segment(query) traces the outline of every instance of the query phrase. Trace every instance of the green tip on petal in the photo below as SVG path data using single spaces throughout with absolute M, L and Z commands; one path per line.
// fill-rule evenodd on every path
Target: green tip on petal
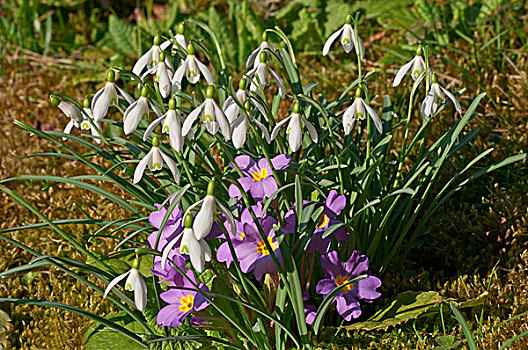
M 185 28 L 184 27 L 184 22 L 180 22 L 177 27 L 177 34 L 183 35 L 184 33 Z
M 298 101 L 296 101 L 293 106 L 293 113 L 299 113 L 300 111 L 300 105 Z
M 351 24 L 353 19 L 352 15 L 349 14 L 346 18 L 345 23 L 347 24 Z
M 109 70 L 107 73 L 107 82 L 114 82 L 115 80 L 115 72 L 113 70 Z
M 206 94 L 206 98 L 211 99 L 214 97 L 215 90 L 214 86 L 210 85 L 208 86 L 207 87 Z
M 194 219 L 193 215 L 190 213 L 189 213 L 185 216 L 184 221 L 184 227 L 187 228 L 192 228 L 193 223 Z
M 268 32 L 266 31 L 265 30 L 262 34 L 262 38 L 261 38 L 263 42 L 266 42 L 268 39 Z
M 152 146 L 155 147 L 159 147 L 159 137 L 155 136 L 154 135 L 152 142 Z
M 173 98 L 172 97 L 169 101 L 168 106 L 170 110 L 175 110 L 176 106 L 176 100 Z
M 193 44 L 191 43 L 189 43 L 187 47 L 187 54 L 190 55 L 194 55 L 195 53 L 195 49 Z
M 214 179 L 210 181 L 207 188 L 207 195 L 211 195 L 212 196 L 214 195 L 215 187 L 215 181 Z
M 165 52 L 161 51 L 163 52 L 160 52 L 159 57 L 159 62 L 164 62 L 165 60 Z
M 90 109 L 90 100 L 88 96 L 86 96 L 83 102 L 83 107 L 88 109 L 89 107 Z
M 419 45 L 416 51 L 416 56 L 421 56 L 423 52 L 423 49 L 421 45 Z
M 244 109 L 249 110 L 250 108 L 250 101 L 248 100 L 246 100 L 244 104 Z
M 358 87 L 356 90 L 356 95 L 355 93 L 356 98 L 360 98 L 362 93 L 362 91 L 361 87 Z
M 137 270 L 139 267 L 139 259 L 137 258 L 135 258 L 132 263 L 132 268 Z
M 247 84 L 245 76 L 244 77 L 243 76 L 239 82 L 239 88 L 240 90 L 244 90 L 246 88 L 246 84 Z
M 52 95 L 51 94 L 50 99 L 51 103 L 57 106 L 60 104 L 60 100 L 56 97 Z
M 432 73 L 431 76 L 431 83 L 433 83 L 433 84 L 438 82 L 438 81 L 437 77 L 435 73 Z
M 156 35 L 153 40 L 153 45 L 159 46 L 160 42 L 160 38 L 161 39 L 159 35 Z
M 260 51 L 259 59 L 261 63 L 266 63 L 267 61 L 267 52 L 263 51 L 261 53 Z
M 147 97 L 148 95 L 148 88 L 145 86 L 143 86 L 141 90 L 141 94 L 140 92 L 141 97 Z

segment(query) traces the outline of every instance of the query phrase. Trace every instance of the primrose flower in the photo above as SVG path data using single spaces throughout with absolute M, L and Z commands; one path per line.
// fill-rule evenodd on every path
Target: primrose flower
M 192 125 L 197 118 L 201 116 L 202 123 L 205 123 L 208 132 L 214 135 L 220 129 L 226 140 L 231 139 L 231 131 L 229 123 L 224 113 L 213 98 L 214 96 L 215 90 L 213 86 L 209 85 L 206 91 L 206 98 L 204 102 L 196 108 L 186 117 L 182 127 L 182 136 L 186 136 L 191 130 Z
M 292 152 L 296 152 L 301 146 L 303 137 L 303 126 L 306 126 L 313 141 L 313 142 L 317 143 L 318 139 L 318 135 L 316 130 L 314 126 L 310 122 L 300 115 L 300 106 L 299 102 L 295 102 L 293 109 L 293 113 L 289 116 L 276 124 L 272 132 L 271 139 L 274 140 L 277 136 L 281 127 L 289 120 L 289 123 L 285 133 L 288 135 L 288 140 L 290 148 Z
M 360 52 L 359 53 L 361 59 L 363 59 L 365 54 L 365 50 L 363 42 L 361 38 L 357 34 L 357 43 L 356 40 L 356 34 L 351 24 L 353 18 L 349 15 L 346 20 L 346 23 L 338 30 L 331 35 L 327 40 L 324 45 L 323 50 L 323 56 L 327 55 L 332 45 L 340 35 L 340 41 L 346 53 L 349 53 L 352 49 L 352 43 L 356 49 L 356 53 Z
M 154 111 L 158 118 L 161 114 L 154 104 L 148 99 L 148 89 L 144 86 L 141 91 L 141 95 L 138 100 L 132 103 L 126 110 L 123 117 L 123 125 L 124 133 L 127 135 L 131 134 L 137 127 L 141 118 L 147 118 L 149 111 L 149 105 Z
M 367 112 L 371 118 L 374 123 L 376 128 L 380 134 L 383 132 L 383 127 L 382 122 L 380 118 L 373 108 L 368 105 L 361 97 L 361 88 L 358 87 L 356 91 L 356 97 L 352 105 L 348 107 L 343 116 L 343 126 L 345 135 L 348 135 L 354 127 L 356 120 L 363 120 L 366 116 Z
M 260 86 L 264 89 L 270 85 L 270 75 L 274 78 L 277 84 L 281 98 L 285 98 L 285 88 L 284 83 L 281 77 L 272 69 L 267 65 L 267 52 L 261 51 L 259 55 L 259 63 L 252 69 L 246 74 L 251 80 L 250 91 L 257 92 L 261 93 L 258 87 Z
M 107 74 L 107 81 L 104 87 L 97 91 L 93 99 L 91 104 L 91 108 L 93 112 L 94 120 L 98 122 L 102 120 L 107 114 L 110 105 L 118 105 L 118 92 L 130 104 L 134 103 L 134 99 L 125 91 L 115 84 L 115 72 L 111 69 Z
M 393 87 L 398 86 L 407 72 L 411 69 L 411 77 L 414 81 L 420 76 L 425 69 L 425 62 L 422 56 L 422 49 L 421 44 L 416 51 L 415 57 L 399 69 L 397 73 L 393 83 Z
M 143 74 L 141 78 L 144 79 L 146 75 L 155 73 L 155 77 L 154 79 L 158 84 L 161 96 L 164 98 L 168 97 L 171 93 L 172 85 L 173 68 L 169 60 L 165 60 L 165 52 L 160 52 L 159 56 L 160 62 L 156 65 L 149 69 Z
M 444 103 L 446 99 L 446 94 L 453 103 L 455 107 L 456 111 L 461 112 L 461 107 L 458 101 L 455 96 L 444 88 L 439 85 L 437 79 L 436 74 L 433 73 L 431 76 L 431 82 L 432 84 L 429 91 L 422 104 L 421 110 L 423 117 L 427 120 L 434 116 L 438 109 L 441 103 Z
M 193 223 L 193 215 L 189 213 L 185 216 L 184 223 L 185 228 L 184 228 L 179 250 L 180 254 L 185 254 L 189 256 L 191 263 L 196 270 L 201 273 L 204 269 L 205 263 L 211 261 L 211 251 L 207 243 L 203 239 L 197 240 L 192 227 Z M 178 239 L 174 239 L 164 248 L 162 256 L 161 267 L 164 268 L 167 260 L 173 248 L 177 243 Z
M 157 171 L 162 169 L 164 161 L 166 162 L 172 174 L 175 181 L 178 182 L 179 174 L 176 164 L 170 157 L 160 150 L 159 145 L 159 138 L 155 136 L 152 142 L 152 148 L 139 163 L 134 173 L 134 177 L 133 182 L 138 183 L 141 179 L 144 173 L 146 167 L 148 166 L 151 171 Z
M 157 315 L 157 322 L 162 326 L 178 327 L 182 325 L 185 318 L 192 312 L 200 311 L 207 307 L 210 303 L 203 297 L 203 295 L 195 290 L 188 290 L 196 287 L 185 277 L 182 287 L 187 289 L 172 288 L 167 291 L 160 294 L 161 299 L 165 301 L 168 305 L 162 308 Z M 193 272 L 190 269 L 186 275 L 191 280 L 197 285 Z M 206 285 L 202 283 L 198 287 L 203 291 L 209 291 Z
M 234 228 L 235 224 L 233 216 L 230 211 L 217 200 L 214 195 L 215 187 L 215 181 L 214 179 L 209 182 L 207 189 L 207 194 L 205 198 L 195 203 L 189 207 L 185 213 L 184 217 L 199 205 L 200 209 L 195 218 L 192 228 L 194 232 L 196 240 L 200 241 L 206 237 L 211 231 L 218 206 L 228 222 Z
M 189 43 L 187 46 L 187 56 L 180 66 L 176 71 L 173 77 L 172 84 L 172 91 L 173 93 L 180 89 L 181 89 L 182 80 L 185 75 L 188 82 L 192 84 L 196 84 L 200 78 L 200 73 L 203 74 L 206 81 L 209 85 L 213 84 L 214 80 L 213 74 L 211 72 L 207 67 L 207 66 L 198 60 L 195 55 L 195 49 L 193 44 Z
M 279 155 L 271 159 L 271 166 L 268 162 L 266 158 L 260 158 L 257 163 L 250 157 L 246 155 L 241 155 L 234 158 L 235 162 L 246 177 L 239 178 L 238 181 L 246 194 L 248 191 L 256 201 L 261 201 L 272 196 L 278 188 L 276 180 L 273 175 L 271 167 L 276 170 L 281 170 L 285 169 L 290 165 L 292 158 L 288 155 Z M 229 194 L 231 198 L 242 198 L 239 188 L 235 184 L 231 184 L 229 188 Z M 230 167 L 234 168 L 234 164 L 230 163 Z
M 181 125 L 184 120 L 182 116 L 175 110 L 176 106 L 175 100 L 172 97 L 169 101 L 169 109 L 167 113 L 156 119 L 149 125 L 144 134 L 143 140 L 146 141 L 156 126 L 163 122 L 162 129 L 162 133 L 168 134 L 171 146 L 175 151 L 180 152 L 183 148 L 184 142 L 184 138 L 181 132 Z M 194 137 L 192 130 L 190 129 L 191 137 Z
M 139 76 L 145 68 L 149 69 L 156 65 L 160 61 L 159 55 L 161 51 L 166 49 L 170 45 L 170 41 L 166 41 L 160 45 L 160 36 L 156 35 L 153 40 L 153 44 L 151 48 L 142 56 L 138 60 L 135 64 L 132 71 L 135 75 Z
M 375 289 L 381 286 L 381 282 L 379 278 L 369 274 L 369 261 L 367 257 L 356 250 L 352 254 L 349 260 L 345 262 L 344 266 L 340 260 L 336 251 L 331 251 L 325 256 L 321 256 L 321 262 L 325 277 L 319 281 L 316 287 L 316 292 L 326 297 L 335 289 L 362 275 L 367 275 L 365 278 L 349 284 L 341 288 L 334 300 L 336 301 L 336 308 L 339 314 L 349 321 L 353 318 L 358 318 L 361 314 L 360 300 L 368 303 L 382 295 Z
M 260 53 L 273 48 L 272 47 L 268 42 L 267 39 L 267 32 L 265 31 L 262 35 L 262 40 L 260 45 L 254 50 L 251 53 L 248 57 L 246 63 L 246 69 L 249 69 L 251 67 L 256 67 L 260 62 L 261 64 L 260 57 Z
M 141 276 L 138 270 L 139 262 L 137 258 L 136 258 L 131 269 L 125 273 L 114 278 L 108 285 L 106 289 L 104 295 L 104 299 L 112 289 L 114 287 L 123 279 L 128 276 L 128 277 L 125 283 L 125 290 L 134 292 L 134 299 L 136 307 L 140 311 L 144 311 L 147 301 L 147 288 L 145 282 Z
M 68 102 L 60 101 L 57 97 L 53 96 L 51 98 L 51 102 L 59 107 L 70 119 L 65 128 L 63 132 L 70 135 L 72 129 L 74 126 L 83 130 L 90 130 L 93 137 L 95 137 L 95 141 L 100 145 L 101 141 L 99 137 L 98 129 L 101 133 L 101 128 L 100 124 L 93 120 L 93 116 L 91 111 L 89 107 L 89 102 L 88 98 L 85 99 L 83 105 L 83 111 L 87 114 L 83 114 L 78 107 Z M 65 141 L 68 139 L 64 136 L 61 140 Z M 93 125 L 88 118 L 92 119 Z

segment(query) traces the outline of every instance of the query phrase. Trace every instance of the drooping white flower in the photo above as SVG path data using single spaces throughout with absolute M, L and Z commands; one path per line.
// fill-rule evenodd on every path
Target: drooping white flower
M 124 133 L 127 135 L 131 134 L 137 127 L 142 117 L 148 118 L 149 106 L 153 110 L 158 117 L 162 115 L 157 108 L 148 98 L 148 89 L 144 86 L 141 91 L 141 95 L 139 99 L 131 104 L 126 110 L 123 117 L 123 125 Z
M 171 146 L 174 150 L 180 152 L 183 148 L 184 142 L 184 138 L 181 131 L 181 126 L 184 120 L 182 116 L 175 110 L 176 106 L 175 100 L 172 97 L 169 101 L 169 109 L 167 113 L 156 119 L 149 125 L 144 134 L 143 140 L 146 141 L 156 126 L 163 122 L 162 127 L 162 133 L 168 134 Z M 190 138 L 193 138 L 192 130 L 190 130 Z
M 172 174 L 175 181 L 179 183 L 179 172 L 176 164 L 169 156 L 162 152 L 159 146 L 159 138 L 155 136 L 152 142 L 152 146 L 151 150 L 147 153 L 139 163 L 134 173 L 134 177 L 133 182 L 138 183 L 141 179 L 147 166 L 152 171 L 158 171 L 162 169 L 164 162 L 167 164 Z
M 133 291 L 135 304 L 138 310 L 142 311 L 145 309 L 147 301 L 147 289 L 146 284 L 138 270 L 139 263 L 137 259 L 135 259 L 132 268 L 124 274 L 118 276 L 111 281 L 108 285 L 106 289 L 104 295 L 104 299 L 112 289 L 114 287 L 123 279 L 128 276 L 128 277 L 125 283 L 125 289 L 128 291 Z
M 185 29 L 184 26 L 184 22 L 180 22 L 177 27 L 176 32 L 177 32 L 175 36 L 174 37 L 172 42 L 169 41 L 169 43 L 172 43 L 171 52 L 173 54 L 174 54 L 179 50 L 177 49 L 181 49 L 184 51 L 186 50 L 188 43 L 187 39 L 185 37 L 184 33 Z
M 432 73 L 431 76 L 431 82 L 432 84 L 429 91 L 422 104 L 421 110 L 423 117 L 427 120 L 434 116 L 438 109 L 440 104 L 444 103 L 446 99 L 446 95 L 453 103 L 455 107 L 456 111 L 461 112 L 461 107 L 458 101 L 455 96 L 444 88 L 439 85 L 437 79 L 436 74 Z
M 162 50 L 164 50 L 171 44 L 169 40 L 160 45 L 160 39 L 159 35 L 156 35 L 153 40 L 153 44 L 151 48 L 142 56 L 138 60 L 135 64 L 132 71 L 135 75 L 139 76 L 143 71 L 145 69 L 149 69 L 156 65 L 159 61 L 159 55 Z
M 289 116 L 283 120 L 276 124 L 272 132 L 271 139 L 274 140 L 277 136 L 281 128 L 285 123 L 289 121 L 286 131 L 288 138 L 289 145 L 292 152 L 296 152 L 301 146 L 303 137 L 304 136 L 303 127 L 306 126 L 314 143 L 318 141 L 318 136 L 317 132 L 315 128 L 310 122 L 300 115 L 300 106 L 299 102 L 295 102 L 293 109 L 293 113 Z
M 188 213 L 184 219 L 184 228 L 181 239 L 179 250 L 181 254 L 189 255 L 191 263 L 198 272 L 202 272 L 206 262 L 211 261 L 211 249 L 205 241 L 204 239 L 197 239 L 193 229 L 193 217 L 191 213 Z M 177 242 L 179 237 L 169 242 L 163 251 L 161 264 L 163 269 L 164 268 L 170 252 Z
M 181 88 L 182 80 L 184 76 L 192 84 L 196 84 L 199 80 L 202 73 L 207 83 L 207 84 L 211 85 L 214 81 L 213 75 L 206 65 L 201 62 L 196 58 L 195 53 L 194 45 L 190 42 L 187 47 L 187 56 L 175 73 L 172 80 L 172 92 L 174 93 Z
M 348 135 L 354 127 L 356 120 L 363 120 L 366 116 L 367 113 L 371 118 L 374 123 L 376 128 L 380 134 L 383 132 L 382 122 L 380 118 L 373 108 L 368 105 L 361 97 L 361 88 L 356 89 L 356 97 L 354 101 L 350 107 L 348 107 L 343 116 L 343 126 L 345 135 Z
M 208 85 L 206 92 L 206 98 L 204 102 L 193 110 L 185 119 L 182 128 L 182 136 L 186 136 L 191 130 L 193 124 L 199 115 L 203 124 L 204 122 L 208 131 L 213 135 L 220 129 L 225 139 L 230 140 L 231 136 L 231 132 L 229 123 L 224 113 L 213 98 L 215 91 L 213 85 Z
M 268 130 L 266 126 L 260 122 L 251 114 L 250 109 L 250 100 L 246 100 L 244 107 L 245 110 L 239 109 L 240 113 L 233 121 L 231 124 L 232 140 L 233 144 L 236 149 L 240 149 L 244 144 L 246 140 L 247 135 L 249 126 L 249 122 L 251 122 L 255 125 L 262 131 L 267 142 L 271 144 L 271 138 Z
M 233 216 L 229 210 L 218 201 L 214 195 L 215 187 L 215 181 L 214 179 L 209 182 L 205 198 L 195 203 L 188 208 L 183 216 L 185 217 L 199 205 L 200 209 L 194 219 L 192 227 L 196 240 L 200 241 L 206 237 L 210 233 L 217 210 L 217 206 L 224 215 L 230 226 L 233 231 L 236 230 Z
M 356 34 L 351 24 L 353 18 L 349 15 L 346 20 L 346 23 L 339 29 L 330 36 L 325 43 L 323 49 L 323 56 L 327 55 L 332 45 L 340 35 L 340 41 L 346 53 L 349 53 L 352 49 L 353 45 L 356 49 L 356 53 L 360 52 L 359 53 L 360 58 L 363 59 L 365 54 L 365 50 L 363 42 L 361 38 L 357 34 L 357 43 L 356 40 Z
M 172 64 L 166 64 L 165 54 L 163 51 L 159 54 L 160 62 L 148 70 L 141 76 L 142 81 L 146 75 L 155 73 L 154 81 L 158 83 L 159 90 L 162 97 L 165 98 L 169 96 L 171 92 L 172 86 L 173 69 Z
M 270 74 L 274 78 L 277 84 L 281 98 L 285 98 L 285 88 L 284 83 L 281 77 L 272 69 L 267 65 L 267 53 L 263 50 L 259 55 L 259 63 L 251 70 L 246 74 L 251 80 L 250 91 L 256 92 L 260 93 L 259 86 L 263 89 L 270 85 Z
M 422 48 L 423 47 L 419 46 L 416 52 L 416 56 L 399 69 L 396 75 L 393 84 L 393 88 L 399 85 L 406 73 L 410 70 L 411 72 L 411 77 L 414 81 L 420 76 L 425 69 L 425 62 L 421 55 L 422 55 Z
M 69 135 L 74 126 L 83 130 L 90 130 L 92 135 L 96 137 L 95 139 L 97 143 L 101 142 L 98 131 L 94 128 L 98 128 L 100 132 L 101 130 L 100 124 L 93 120 L 93 116 L 91 111 L 89 107 L 90 104 L 88 98 L 85 99 L 83 109 L 86 115 L 84 115 L 79 108 L 75 105 L 69 102 L 61 101 L 56 97 L 52 95 L 51 100 L 53 104 L 58 106 L 65 115 L 71 119 L 67 124 L 63 132 Z M 65 141 L 68 139 L 64 136 L 61 140 Z M 88 118 L 92 119 L 93 125 L 88 119 Z
M 115 84 L 115 73 L 112 69 L 107 74 L 107 81 L 104 87 L 97 91 L 92 101 L 91 106 L 91 110 L 93 111 L 94 119 L 95 121 L 100 122 L 107 114 L 109 106 L 118 104 L 118 93 L 125 98 L 126 101 L 130 104 L 134 102 L 134 99 L 125 91 Z
M 261 43 L 256 49 L 251 52 L 247 59 L 246 64 L 246 69 L 248 69 L 252 67 L 256 67 L 260 62 L 260 53 L 273 48 L 268 42 L 267 39 L 267 32 L 265 31 L 262 35 L 262 39 Z

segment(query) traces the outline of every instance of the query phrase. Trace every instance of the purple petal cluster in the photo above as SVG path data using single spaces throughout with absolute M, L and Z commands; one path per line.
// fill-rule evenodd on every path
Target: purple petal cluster
M 273 176 L 273 173 L 271 167 L 272 165 L 274 170 L 282 170 L 288 167 L 291 162 L 291 156 L 287 155 L 279 155 L 271 159 L 271 166 L 266 158 L 261 158 L 256 162 L 250 157 L 246 155 L 241 155 L 234 158 L 235 162 L 245 176 L 238 179 L 238 181 L 246 194 L 248 191 L 256 201 L 261 201 L 272 196 L 273 194 L 278 188 L 276 180 Z M 229 197 L 241 199 L 242 195 L 239 189 L 236 185 L 232 184 L 229 188 Z M 230 163 L 230 166 L 234 168 L 234 164 Z
M 353 318 L 358 318 L 361 314 L 360 300 L 368 303 L 382 295 L 375 289 L 381 286 L 381 280 L 370 274 L 369 267 L 369 261 L 366 255 L 362 255 L 357 249 L 343 266 L 336 251 L 332 251 L 325 255 L 321 256 L 321 260 L 322 268 L 325 274 L 324 278 L 317 283 L 316 292 L 326 297 L 336 288 L 362 275 L 367 275 L 367 277 L 342 287 L 334 299 L 336 302 L 336 308 L 339 314 L 349 321 Z

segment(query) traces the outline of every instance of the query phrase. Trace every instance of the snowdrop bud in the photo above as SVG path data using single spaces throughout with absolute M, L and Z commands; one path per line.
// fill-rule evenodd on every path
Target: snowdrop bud
M 137 257 L 133 260 L 132 264 L 132 268 L 137 270 L 139 266 L 139 261 Z
M 352 22 L 352 15 L 349 14 L 346 18 L 345 23 L 347 24 L 351 24 Z
M 267 61 L 267 52 L 263 51 L 262 51 L 259 56 L 260 63 L 266 63 Z
M 206 98 L 210 99 L 214 98 L 214 95 L 215 91 L 214 86 L 210 85 L 207 87 L 206 94 Z
M 244 108 L 245 110 L 249 110 L 250 108 L 250 101 L 248 100 L 246 100 L 244 104 Z
M 298 101 L 297 100 L 294 104 L 293 109 L 293 113 L 299 113 L 300 111 L 300 105 Z
M 193 44 L 191 43 L 189 43 L 187 47 L 187 54 L 190 55 L 194 55 L 195 53 L 195 49 Z
M 52 95 L 51 97 L 50 95 L 50 102 L 56 106 L 58 106 L 60 104 L 60 100 L 56 97 Z
M 115 72 L 113 70 L 109 70 L 111 71 L 108 71 L 107 76 L 107 82 L 110 82 L 111 83 L 115 81 Z
M 247 82 L 245 77 L 244 78 L 243 76 L 239 82 L 239 88 L 240 90 L 244 90 L 246 87 Z
M 158 35 L 156 35 L 153 40 L 153 45 L 158 46 L 159 46 L 160 42 L 160 36 Z
M 160 62 L 164 62 L 165 60 L 165 54 L 162 50 L 162 52 L 160 52 L 159 56 L 159 60 Z
M 431 76 L 431 82 L 432 84 L 437 83 L 438 83 L 438 81 L 437 77 L 435 73 L 432 73 Z
M 360 98 L 361 97 L 362 91 L 361 87 L 358 87 L 356 90 L 355 98 L 356 96 L 356 98 Z
M 423 49 L 421 45 L 419 45 L 416 51 L 416 56 L 421 56 L 423 52 Z
M 83 107 L 87 109 L 90 108 L 90 99 L 87 97 L 86 96 L 83 102 Z
M 140 97 L 147 97 L 148 95 L 148 90 L 146 86 L 145 86 L 143 87 L 142 87 L 140 95 L 142 96 Z
M 215 186 L 215 181 L 214 179 L 210 181 L 207 188 L 207 195 L 209 195 L 214 196 Z
M 154 136 L 152 142 L 152 146 L 155 147 L 159 147 L 159 138 L 156 136 Z
M 172 98 L 169 100 L 168 107 L 171 110 L 175 110 L 176 104 L 176 102 L 174 98 Z
M 268 34 L 267 31 L 264 31 L 262 34 L 262 41 L 265 42 L 266 42 L 268 38 Z
M 184 33 L 184 22 L 180 22 L 177 27 L 176 32 L 177 30 L 177 34 L 183 35 Z
M 189 213 L 185 216 L 184 221 L 184 228 L 192 228 L 193 223 L 194 219 L 193 215 L 190 213 Z

